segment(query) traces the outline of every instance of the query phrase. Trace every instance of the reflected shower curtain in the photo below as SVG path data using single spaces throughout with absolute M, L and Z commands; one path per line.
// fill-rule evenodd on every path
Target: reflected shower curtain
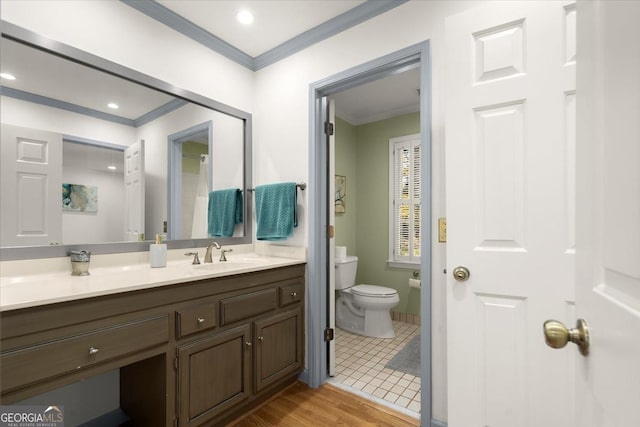
M 208 185 L 209 167 L 209 162 L 208 155 L 204 154 L 200 156 L 200 168 L 195 201 L 192 227 L 191 238 L 205 238 L 209 236 L 207 234 L 208 220 L 207 214 L 208 210 L 208 195 L 210 190 Z

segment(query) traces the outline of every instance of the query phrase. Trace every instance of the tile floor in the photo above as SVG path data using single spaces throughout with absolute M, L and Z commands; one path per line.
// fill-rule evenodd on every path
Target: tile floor
M 388 361 L 399 351 L 416 335 L 420 333 L 420 326 L 397 321 L 393 321 L 396 337 L 392 339 L 382 339 L 366 337 L 350 333 L 336 327 L 336 363 L 335 380 L 344 385 L 374 396 L 414 412 L 420 413 L 420 377 L 393 370 L 385 367 Z

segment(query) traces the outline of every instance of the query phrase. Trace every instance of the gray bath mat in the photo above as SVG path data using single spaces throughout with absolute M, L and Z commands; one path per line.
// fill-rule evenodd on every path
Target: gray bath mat
M 385 367 L 413 375 L 420 378 L 420 335 L 417 335 L 407 343 L 385 366 Z

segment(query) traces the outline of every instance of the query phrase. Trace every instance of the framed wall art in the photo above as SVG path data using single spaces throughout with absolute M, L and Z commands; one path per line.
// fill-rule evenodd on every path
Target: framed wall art
M 88 186 L 77 184 L 62 183 L 62 207 L 63 211 L 68 212 L 97 213 L 98 203 L 98 188 L 95 186 Z
M 335 213 L 346 213 L 346 177 L 341 175 L 335 175 Z

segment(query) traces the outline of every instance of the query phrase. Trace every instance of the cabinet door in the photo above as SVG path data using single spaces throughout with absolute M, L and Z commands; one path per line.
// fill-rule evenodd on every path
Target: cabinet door
M 247 399 L 251 394 L 251 352 L 250 329 L 247 324 L 222 333 L 182 346 L 178 349 L 179 367 L 179 390 L 178 397 L 180 426 L 195 426 L 210 420 L 231 407 Z
M 256 352 L 256 360 L 255 364 L 256 374 L 256 390 L 260 391 L 271 384 L 296 372 L 302 367 L 303 349 L 303 322 L 301 309 L 296 309 L 272 316 L 255 322 Z

